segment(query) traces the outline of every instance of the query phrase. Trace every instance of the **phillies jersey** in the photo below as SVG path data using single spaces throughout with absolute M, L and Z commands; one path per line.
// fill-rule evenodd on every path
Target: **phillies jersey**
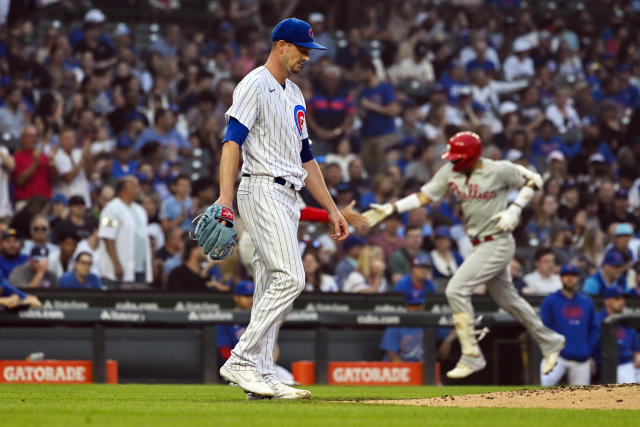
M 451 191 L 461 205 L 467 234 L 473 238 L 503 233 L 495 227 L 496 220 L 489 226 L 485 226 L 495 214 L 507 208 L 509 192 L 514 188 L 521 188 L 528 180 L 514 164 L 504 160 L 496 161 L 481 157 L 482 164 L 468 176 L 464 173 L 453 171 L 453 163 L 449 162 L 442 166 L 435 174 L 432 179 L 421 187 L 422 192 L 435 202 L 439 200 Z
M 298 189 L 303 187 L 307 172 L 302 166 L 301 153 L 303 139 L 308 138 L 306 119 L 306 106 L 303 95 L 297 85 L 287 79 L 283 87 L 264 66 L 260 66 L 244 77 L 234 90 L 232 105 L 225 114 L 227 123 L 232 116 L 249 130 L 246 140 L 242 145 L 243 157 L 242 174 L 261 175 L 284 178 Z

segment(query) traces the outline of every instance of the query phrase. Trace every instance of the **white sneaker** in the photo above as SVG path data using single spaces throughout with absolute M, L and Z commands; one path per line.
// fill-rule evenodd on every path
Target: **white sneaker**
M 485 368 L 486 362 L 483 356 L 473 357 L 463 355 L 460 359 L 455 368 L 447 372 L 446 377 L 453 379 L 460 379 L 465 378 L 476 372 L 477 372 Z
M 279 383 L 273 386 L 273 391 L 274 393 L 273 397 L 268 397 L 262 396 L 252 393 L 247 393 L 247 400 L 256 400 L 279 399 L 305 399 L 311 397 L 311 392 L 307 390 L 293 388 L 281 383 Z
M 294 388 L 281 383 L 277 383 L 273 388 L 274 395 L 273 396 L 274 399 L 305 399 L 311 397 L 311 392 L 307 390 Z
M 253 393 L 262 396 L 270 397 L 274 396 L 274 392 L 266 383 L 261 375 L 256 370 L 247 370 L 245 371 L 233 369 L 224 364 L 221 368 L 219 372 L 222 378 L 223 378 L 229 382 L 235 383 L 248 393 Z
M 555 349 L 544 357 L 543 374 L 545 375 L 551 372 L 556 365 L 561 352 L 565 345 L 566 340 L 563 336 L 562 339 L 561 344 Z

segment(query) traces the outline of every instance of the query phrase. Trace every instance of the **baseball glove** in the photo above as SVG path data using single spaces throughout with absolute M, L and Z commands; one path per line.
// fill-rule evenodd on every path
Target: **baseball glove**
M 206 211 L 195 219 L 197 223 L 192 237 L 197 241 L 198 245 L 203 247 L 204 252 L 213 260 L 220 260 L 226 258 L 238 242 L 234 219 L 234 210 L 214 203 L 206 209 Z M 225 221 L 226 226 L 220 222 Z

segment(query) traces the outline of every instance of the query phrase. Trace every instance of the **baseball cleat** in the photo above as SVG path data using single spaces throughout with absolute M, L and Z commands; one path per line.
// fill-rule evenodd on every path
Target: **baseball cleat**
M 219 369 L 220 376 L 229 382 L 237 384 L 239 386 L 248 393 L 253 393 L 262 396 L 270 397 L 274 396 L 274 391 L 267 385 L 262 376 L 256 370 L 236 370 L 229 367 L 225 364 Z
M 553 351 L 548 354 L 544 357 L 543 374 L 546 375 L 551 372 L 556 365 L 561 352 L 564 347 L 566 342 L 564 337 L 562 337 L 561 345 L 560 345 Z
M 476 372 L 477 372 L 485 368 L 486 362 L 483 356 L 481 355 L 477 357 L 471 357 L 463 355 L 457 364 L 455 368 L 447 372 L 446 377 L 453 379 L 460 379 L 465 378 Z
M 282 399 L 305 399 L 311 397 L 311 392 L 307 390 L 293 388 L 288 386 L 281 383 L 279 383 L 273 386 L 273 391 L 274 393 L 273 397 L 268 397 L 257 395 L 253 393 L 248 393 L 246 400 L 259 400 Z

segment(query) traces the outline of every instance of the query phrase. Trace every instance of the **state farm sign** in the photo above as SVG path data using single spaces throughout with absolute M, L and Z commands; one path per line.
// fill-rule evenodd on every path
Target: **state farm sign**
M 422 373 L 423 375 L 422 363 L 414 362 L 393 363 L 391 362 L 329 362 L 329 384 L 340 385 L 422 385 Z
M 0 363 L 0 383 L 55 383 L 78 384 L 91 383 L 93 374 L 92 362 L 88 361 L 64 361 L 52 360 L 36 361 L 14 360 L 2 360 Z M 111 360 L 107 362 L 107 383 L 117 383 L 117 362 Z

